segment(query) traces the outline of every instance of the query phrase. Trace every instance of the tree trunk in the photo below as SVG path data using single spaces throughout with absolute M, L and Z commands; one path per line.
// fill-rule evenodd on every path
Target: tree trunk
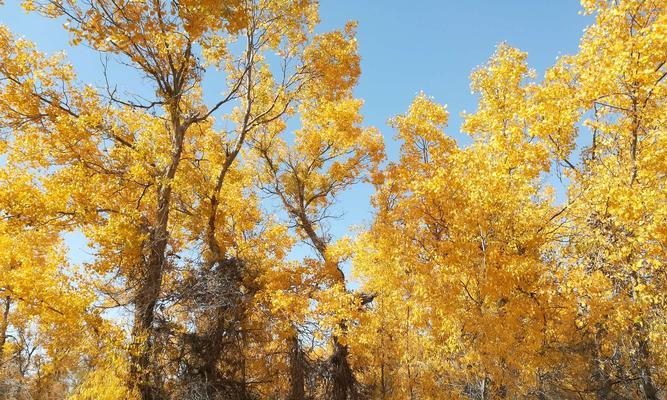
M 10 295 L 5 297 L 5 302 L 2 315 L 2 319 L 0 322 L 0 366 L 2 365 L 4 356 L 4 347 L 6 340 L 6 336 L 9 324 L 9 314 L 11 303 L 11 299 Z
M 290 368 L 290 391 L 288 399 L 291 400 L 305 400 L 305 391 L 304 356 L 296 333 L 290 340 L 289 358 Z
M 595 385 L 595 395 L 598 400 L 607 400 L 612 398 L 612 383 L 606 371 L 602 367 L 600 359 L 594 360 L 595 364 L 595 369 L 593 375 L 593 381 Z
M 169 236 L 168 228 L 172 190 L 171 183 L 176 174 L 182 155 L 185 136 L 188 125 L 183 123 L 178 106 L 180 96 L 175 96 L 169 112 L 173 137 L 170 165 L 162 176 L 166 183 L 157 187 L 157 197 L 156 222 L 150 229 L 148 246 L 149 252 L 148 259 L 142 263 L 142 275 L 139 279 L 139 283 L 134 303 L 134 323 L 132 333 L 132 345 L 130 373 L 130 388 L 137 388 L 142 400 L 159 400 L 164 397 L 161 392 L 159 374 L 154 365 L 153 355 L 154 351 L 153 345 L 155 308 L 160 294 L 166 258 L 166 252 Z
M 351 368 L 348 361 L 348 347 L 340 343 L 337 337 L 334 336 L 333 340 L 334 346 L 333 353 L 331 359 L 332 398 L 332 400 L 346 400 L 355 398 L 354 391 L 355 379 Z
M 132 333 L 133 342 L 132 347 L 130 372 L 131 386 L 137 388 L 142 400 L 158 400 L 162 398 L 153 371 L 153 338 L 155 309 L 161 288 L 167 243 L 168 201 L 164 196 L 160 196 L 158 216 L 158 223 L 150 235 L 150 254 L 144 268 L 144 274 L 141 278 L 135 299 L 134 322 Z
M 221 259 L 216 262 L 217 269 L 211 279 L 218 279 L 220 286 L 217 287 L 219 298 L 214 298 L 213 305 L 217 304 L 211 319 L 211 325 L 204 329 L 202 338 L 206 340 L 199 348 L 206 353 L 200 355 L 204 361 L 202 369 L 206 376 L 209 398 L 213 398 L 217 394 L 232 391 L 238 400 L 248 398 L 244 369 L 245 359 L 242 348 L 224 343 L 231 337 L 237 338 L 245 318 L 246 309 L 240 291 L 244 266 L 241 260 L 235 258 Z M 218 367 L 220 363 L 236 366 L 234 370 L 230 372 L 230 376 L 223 376 Z
M 640 360 L 639 364 L 642 389 L 647 400 L 658 400 L 658 391 L 653 382 L 650 367 L 649 354 L 649 344 L 647 340 L 641 338 L 639 346 L 639 352 Z

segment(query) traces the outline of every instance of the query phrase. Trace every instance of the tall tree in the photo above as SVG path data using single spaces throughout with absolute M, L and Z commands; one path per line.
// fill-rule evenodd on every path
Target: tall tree
M 347 283 L 343 265 L 345 254 L 326 231 L 326 221 L 332 217 L 330 210 L 339 194 L 361 180 L 372 165 L 380 161 L 383 150 L 382 139 L 375 130 L 360 127 L 362 102 L 351 95 L 359 75 L 359 58 L 356 52 L 356 43 L 352 40 L 354 27 L 351 23 L 344 31 L 318 37 L 314 49 L 318 52 L 308 56 L 328 61 L 309 85 L 310 96 L 300 104 L 301 127 L 294 132 L 294 143 L 290 144 L 276 136 L 277 132 L 268 132 L 263 136 L 259 136 L 254 147 L 263 166 L 260 178 L 263 189 L 277 198 L 297 232 L 313 249 L 317 259 L 304 260 L 311 267 L 308 273 L 314 275 L 316 284 L 321 289 L 332 291 L 336 297 L 347 298 Z M 349 359 L 345 337 L 346 323 L 345 318 L 329 308 L 339 304 L 330 304 L 316 291 L 308 295 L 319 301 L 318 312 L 333 313 L 334 326 L 329 328 L 334 330 L 331 340 L 332 349 L 328 364 L 329 396 L 334 399 L 355 398 L 355 379 Z M 303 372 L 296 369 L 292 371 L 293 389 L 292 398 L 299 398 L 304 391 L 302 383 L 294 383 L 302 378 Z M 299 353 L 297 337 L 291 339 L 294 352 Z
M 286 114 L 293 113 L 292 105 L 305 92 L 304 84 L 328 65 L 317 51 L 319 40 L 312 40 L 312 30 L 318 19 L 316 3 L 308 1 L 240 1 L 224 2 L 174 1 L 100 1 L 49 0 L 24 2 L 24 8 L 52 18 L 64 18 L 74 45 L 82 42 L 148 83 L 146 90 L 124 94 L 113 80 L 113 64 L 101 70 L 102 87 L 81 84 L 62 54 L 46 58 L 29 41 L 15 38 L 3 27 L 0 66 L 2 77 L 0 114 L 7 139 L 7 152 L 36 170 L 47 187 L 61 197 L 59 215 L 84 233 L 96 255 L 90 267 L 98 273 L 116 278 L 102 290 L 121 305 L 129 304 L 133 317 L 129 366 L 130 387 L 144 399 L 165 398 L 166 379 L 159 361 L 165 350 L 160 348 L 163 310 L 171 306 L 174 281 L 181 279 L 186 256 L 203 245 L 203 269 L 225 269 L 235 255 L 233 238 L 222 238 L 225 212 L 234 212 L 234 205 L 225 210 L 223 187 L 232 183 L 237 194 L 243 191 L 243 178 L 231 173 L 247 139 L 260 129 L 267 129 Z M 205 102 L 203 76 L 214 67 L 225 82 L 226 91 L 215 100 Z M 214 114 L 223 114 L 224 128 L 213 120 Z
M 573 200 L 570 215 L 572 229 L 567 252 L 579 277 L 582 311 L 578 322 L 589 339 L 593 364 L 594 390 L 599 398 L 623 397 L 657 399 L 665 374 L 665 336 L 665 229 L 665 178 L 667 170 L 665 151 L 667 53 L 665 34 L 667 27 L 667 9 L 661 1 L 625 1 L 621 2 L 583 2 L 586 12 L 596 14 L 596 24 L 587 29 L 581 42 L 580 52 L 564 62 L 576 87 L 576 95 L 568 100 L 587 113 L 583 123 L 592 133 L 581 164 L 569 173 L 572 183 L 568 194 Z

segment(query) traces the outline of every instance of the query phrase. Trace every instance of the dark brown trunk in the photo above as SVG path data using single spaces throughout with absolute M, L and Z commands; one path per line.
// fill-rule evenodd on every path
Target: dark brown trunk
M 381 362 L 380 371 L 380 382 L 381 388 L 380 386 L 381 394 L 381 399 L 383 400 L 386 398 L 387 392 L 386 382 L 385 375 L 385 365 L 384 361 Z
M 200 355 L 203 362 L 200 373 L 204 375 L 205 381 L 212 383 L 208 385 L 209 398 L 212 391 L 216 390 L 218 378 L 217 362 L 218 362 L 222 353 L 223 342 L 223 338 L 226 328 L 225 320 L 226 308 L 219 306 L 215 308 L 212 326 L 208 327 L 207 331 L 203 332 L 203 337 L 208 342 L 199 348 L 205 352 Z M 207 237 L 208 246 L 211 253 L 210 270 L 217 269 L 216 273 L 223 275 L 229 272 L 223 262 L 223 255 L 215 237 L 216 223 L 216 216 L 218 204 L 217 194 L 219 191 L 223 180 L 219 178 L 215 193 L 211 198 L 211 209 L 208 222 Z M 226 295 L 227 290 L 223 290 L 221 295 Z M 228 303 L 223 300 L 222 304 Z
M 289 400 L 305 400 L 305 389 L 304 356 L 298 339 L 295 334 L 290 340 L 289 358 L 290 368 L 290 387 Z
M 226 381 L 219 370 L 218 365 L 222 360 L 223 352 L 225 348 L 225 335 L 230 333 L 236 328 L 228 323 L 229 313 L 233 315 L 231 320 L 237 322 L 243 319 L 242 305 L 238 296 L 238 288 L 241 283 L 241 271 L 242 267 L 239 260 L 233 259 L 225 259 L 223 251 L 216 238 L 216 226 L 219 203 L 218 197 L 226 174 L 231 162 L 224 165 L 219 174 L 216 182 L 216 186 L 210 198 L 211 202 L 206 233 L 206 240 L 210 254 L 210 259 L 208 263 L 208 271 L 213 274 L 204 279 L 217 279 L 221 285 L 218 289 L 220 298 L 213 300 L 216 305 L 210 320 L 210 324 L 201 327 L 200 338 L 203 342 L 197 347 L 198 354 L 201 364 L 198 369 L 201 376 L 206 384 L 206 390 L 208 398 L 213 398 L 219 393 L 224 393 L 227 385 L 234 380 Z M 245 384 L 243 383 L 237 388 L 240 398 L 245 398 Z
M 218 361 L 220 360 L 223 348 L 223 336 L 226 330 L 225 317 L 225 311 L 221 306 L 216 311 L 213 329 L 203 336 L 208 343 L 205 343 L 199 348 L 205 351 L 200 355 L 202 358 L 202 364 L 200 373 L 202 374 L 205 382 L 207 382 L 207 393 L 209 398 L 213 398 L 216 393 L 221 391 L 221 379 L 218 369 Z
M 11 305 L 11 297 L 6 295 L 5 299 L 2 316 L 2 320 L 0 322 L 0 364 L 1 366 L 3 361 L 4 355 L 3 350 L 6 340 L 6 336 L 9 324 L 9 313 Z
M 658 391 L 653 382 L 652 375 L 650 368 L 649 354 L 649 344 L 647 340 L 641 339 L 639 346 L 639 357 L 640 379 L 645 398 L 648 400 L 658 400 Z
M 234 394 L 237 398 L 242 399 L 248 398 L 246 384 L 244 376 L 244 357 L 241 344 L 237 342 L 237 345 L 227 345 L 229 337 L 233 337 L 238 341 L 238 333 L 241 328 L 240 324 L 245 318 L 246 310 L 238 288 L 242 285 L 243 264 L 239 259 L 220 259 L 216 264 L 216 276 L 221 284 L 218 303 L 210 327 L 204 331 L 204 337 L 207 342 L 200 347 L 206 351 L 202 356 L 204 363 L 202 368 L 205 373 L 208 383 L 209 398 L 226 390 L 227 386 L 232 385 Z M 220 363 L 236 366 L 230 376 L 223 376 L 218 367 Z
M 537 394 L 538 400 L 547 400 L 548 398 L 547 396 L 546 381 L 545 377 L 539 371 L 537 377 L 538 383 Z
M 334 336 L 333 341 L 334 346 L 331 360 L 332 400 L 347 400 L 355 398 L 355 379 L 348 360 L 348 347 L 340 343 L 337 337 Z
M 613 394 L 612 387 L 612 382 L 608 374 L 602 367 L 602 362 L 597 356 L 595 361 L 594 359 L 595 367 L 593 374 L 593 380 L 595 387 L 595 395 L 598 400 L 608 400 L 613 398 L 612 395 Z
M 333 336 L 333 352 L 331 357 L 329 366 L 330 370 L 330 398 L 333 400 L 346 400 L 356 398 L 355 385 L 355 378 L 349 363 L 348 356 L 348 347 L 340 342 L 338 337 Z M 325 264 L 336 262 L 327 258 L 327 242 L 317 234 L 314 227 L 305 210 L 306 206 L 302 203 L 298 209 L 290 205 L 283 195 L 281 196 L 283 203 L 305 232 Z M 334 282 L 345 287 L 345 276 L 339 265 L 335 265 L 336 273 L 332 278 Z M 345 320 L 339 323 L 342 331 L 345 332 L 346 328 Z
M 153 373 L 153 323 L 155 315 L 155 309 L 161 288 L 167 243 L 168 197 L 160 196 L 157 226 L 152 231 L 150 235 L 150 253 L 144 269 L 144 275 L 141 279 L 135 301 L 134 323 L 132 333 L 133 341 L 131 359 L 130 376 L 133 384 L 138 390 L 142 400 L 158 400 L 162 398 L 157 384 L 157 380 Z

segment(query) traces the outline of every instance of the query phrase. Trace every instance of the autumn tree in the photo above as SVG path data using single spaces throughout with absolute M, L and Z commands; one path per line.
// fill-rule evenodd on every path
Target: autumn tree
M 245 143 L 258 129 L 270 129 L 285 115 L 293 113 L 306 84 L 315 76 L 333 77 L 330 63 L 336 55 L 323 53 L 312 33 L 318 17 L 315 3 L 307 1 L 164 2 L 52 0 L 23 2 L 25 8 L 48 17 L 65 20 L 74 45 L 84 43 L 114 62 L 137 72 L 148 84 L 145 91 L 125 94 L 118 90 L 105 65 L 101 75 L 105 83 L 100 87 L 80 82 L 62 54 L 46 57 L 27 40 L 14 38 L 5 27 L 2 33 L 3 54 L 0 59 L 2 79 L 0 112 L 10 163 L 24 163 L 37 173 L 53 199 L 58 218 L 84 233 L 96 254 L 90 268 L 98 274 L 111 277 L 98 291 L 117 305 L 128 305 L 133 315 L 128 379 L 132 390 L 145 399 L 166 398 L 171 375 L 163 372 L 164 356 L 170 353 L 172 337 L 165 339 L 174 303 L 184 295 L 178 290 L 199 285 L 191 280 L 210 280 L 215 273 L 234 275 L 245 263 L 239 248 L 248 248 L 253 241 L 236 241 L 256 225 L 260 214 L 245 207 L 246 214 L 237 212 L 250 199 L 243 171 L 237 165 Z M 190 346 L 190 350 L 201 352 L 196 370 L 204 374 L 217 374 L 220 329 L 226 310 L 205 311 L 195 324 L 198 340 L 204 337 L 212 343 Z M 203 79 L 208 70 L 225 80 L 226 91 L 212 101 L 205 101 Z M 325 85 L 318 89 L 336 90 Z
M 254 148 L 262 168 L 259 179 L 264 190 L 277 198 L 298 235 L 312 247 L 316 257 L 304 260 L 315 284 L 313 289 L 303 294 L 317 302 L 315 313 L 332 315 L 331 353 L 328 361 L 327 398 L 346 399 L 355 397 L 355 378 L 348 357 L 348 349 L 345 343 L 346 323 L 344 316 L 337 311 L 340 300 L 331 303 L 330 298 L 341 298 L 355 305 L 355 295 L 348 296 L 347 282 L 342 263 L 346 259 L 345 240 L 338 243 L 326 232 L 326 222 L 333 217 L 330 210 L 339 194 L 365 177 L 367 170 L 381 160 L 383 147 L 381 136 L 375 130 L 359 127 L 362 120 L 360 112 L 362 102 L 351 95 L 359 75 L 359 59 L 353 39 L 353 25 L 348 25 L 345 31 L 324 35 L 316 41 L 316 48 L 330 57 L 325 60 L 313 60 L 314 64 L 326 61 L 321 73 L 308 86 L 308 95 L 300 105 L 301 127 L 293 133 L 293 145 L 278 136 L 279 132 L 268 131 L 255 139 Z M 304 378 L 298 334 L 295 328 L 292 346 L 291 399 L 305 399 Z M 329 292 L 323 296 L 322 290 Z
M 67 388 L 61 380 L 83 361 L 81 355 L 94 346 L 104 328 L 98 311 L 89 309 L 94 298 L 93 290 L 80 275 L 80 271 L 67 262 L 65 250 L 58 229 L 63 227 L 52 224 L 52 220 L 59 218 L 51 200 L 40 187 L 37 179 L 25 169 L 3 169 L 1 180 L 0 199 L 2 206 L 2 222 L 0 226 L 0 266 L 0 291 L 2 295 L 0 318 L 0 398 L 28 399 L 32 396 L 65 395 Z
M 590 134 L 581 163 L 569 169 L 568 174 L 572 181 L 568 195 L 572 203 L 568 214 L 571 230 L 565 254 L 572 266 L 572 283 L 578 292 L 581 310 L 577 323 L 585 338 L 592 365 L 591 384 L 586 389 L 594 392 L 598 398 L 635 398 L 658 399 L 665 382 L 665 235 L 665 164 L 666 46 L 667 13 L 663 2 L 645 1 L 583 2 L 586 12 L 596 14 L 596 24 L 586 30 L 578 54 L 562 61 L 577 91 L 568 101 L 586 114 L 583 122 Z
M 585 31 L 579 54 L 560 58 L 538 83 L 525 64 L 526 54 L 502 44 L 488 63 L 472 74 L 472 88 L 479 96 L 478 111 L 464 115 L 463 131 L 472 134 L 473 144 L 462 149 L 442 133 L 447 120 L 446 109 L 420 94 L 407 113 L 392 120 L 402 144 L 400 159 L 376 174 L 375 219 L 368 232 L 361 236 L 354 264 L 368 291 L 377 291 L 373 312 L 358 329 L 353 349 L 372 366 L 364 375 L 379 398 L 512 398 L 520 396 L 543 398 L 661 398 L 664 372 L 664 344 L 664 237 L 664 148 L 665 7 L 655 1 L 583 2 L 586 12 L 596 14 L 596 23 Z M 571 181 L 565 201 L 556 202 L 546 176 L 563 174 Z M 577 143 L 586 143 L 580 154 L 574 151 Z
M 488 64 L 474 73 L 472 87 L 480 93 L 479 111 L 465 116 L 464 130 L 471 133 L 474 144 L 461 150 L 443 131 L 448 118 L 447 110 L 423 95 L 417 97 L 407 113 L 392 120 L 402 144 L 400 162 L 390 165 L 376 177 L 379 187 L 375 202 L 378 214 L 371 230 L 363 236 L 356 265 L 369 290 L 378 293 L 376 312 L 382 323 L 368 325 L 369 340 L 380 346 L 370 357 L 376 369 L 371 375 L 380 378 L 378 391 L 389 398 L 434 398 L 466 395 L 483 398 L 511 397 L 532 391 L 549 359 L 547 348 L 554 339 L 551 332 L 568 311 L 552 307 L 556 297 L 553 290 L 559 278 L 554 262 L 546 257 L 560 221 L 548 190 L 540 182 L 540 175 L 550 167 L 547 145 L 530 129 L 530 87 L 524 84 L 531 73 L 525 63 L 526 54 L 502 44 Z

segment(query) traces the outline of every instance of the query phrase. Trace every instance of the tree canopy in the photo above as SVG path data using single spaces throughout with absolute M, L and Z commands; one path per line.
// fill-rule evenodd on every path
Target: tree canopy
M 90 62 L 103 84 L 84 81 L 64 53 L 46 54 L 39 45 L 0 26 L 0 399 L 143 400 L 193 399 L 359 399 L 667 399 L 667 6 L 660 0 L 582 0 L 583 11 L 596 19 L 584 32 L 577 54 L 561 56 L 540 80 L 522 51 L 500 42 L 489 60 L 470 74 L 471 89 L 478 97 L 477 110 L 463 115 L 462 131 L 472 140 L 463 146 L 447 134 L 448 109 L 424 93 L 418 94 L 406 112 L 389 120 L 395 136 L 364 124 L 361 99 L 354 94 L 361 73 L 355 23 L 319 34 L 318 3 L 312 0 L 22 0 L 25 10 L 63 22 L 73 46 L 86 46 L 101 57 Z M 372 185 L 373 220 L 351 237 L 331 235 L 341 193 L 358 184 Z M 84 235 L 91 253 L 90 261 L 69 258 L 64 236 L 73 233 Z M 113 68 L 135 73 L 144 85 L 135 92 L 117 89 L 128 84 Z M 568 181 L 566 193 L 558 199 L 548 177 L 558 175 Z M 385 157 L 384 141 L 401 143 L 397 159 Z M 207 96 L 212 75 L 221 94 Z M 295 247 L 308 247 L 306 257 L 293 257 Z

